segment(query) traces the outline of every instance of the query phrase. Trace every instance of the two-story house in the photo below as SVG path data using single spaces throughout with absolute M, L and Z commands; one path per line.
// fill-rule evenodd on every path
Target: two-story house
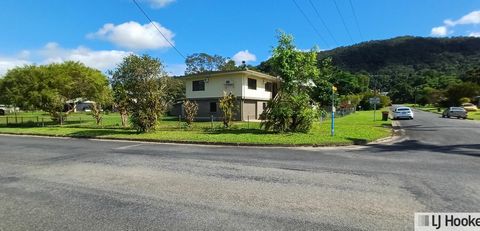
M 250 70 L 240 70 L 236 71 L 222 71 L 183 76 L 179 78 L 184 80 L 186 91 L 186 98 L 191 101 L 195 101 L 198 105 L 197 120 L 206 120 L 212 117 L 216 120 L 222 119 L 223 114 L 219 106 L 219 100 L 223 97 L 224 93 L 232 92 L 237 99 L 235 118 L 237 120 L 257 120 L 267 106 L 267 102 L 276 95 L 279 79 L 273 76 Z M 177 110 L 173 110 L 175 115 L 183 114 L 183 109 L 177 107 Z

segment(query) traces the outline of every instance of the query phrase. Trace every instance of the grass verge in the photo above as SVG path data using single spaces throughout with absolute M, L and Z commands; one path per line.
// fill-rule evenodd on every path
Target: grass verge
M 68 124 L 63 126 L 55 125 L 50 125 L 43 127 L 0 127 L 0 133 L 9 134 L 20 134 L 54 136 L 100 138 L 149 141 L 217 144 L 254 145 L 297 146 L 327 146 L 340 145 L 363 144 L 382 138 L 387 137 L 391 135 L 391 130 L 390 123 L 386 121 L 373 121 L 373 111 L 362 111 L 340 118 L 335 118 L 335 136 L 330 136 L 330 120 L 314 123 L 312 130 L 308 133 L 287 133 L 279 134 L 261 130 L 259 122 L 238 122 L 230 129 L 222 129 L 220 122 L 198 122 L 194 123 L 193 128 L 186 128 L 180 123 L 173 118 L 168 118 L 161 122 L 158 130 L 154 132 L 138 134 L 133 130 L 110 127 L 98 128 L 84 122 L 79 124 Z M 381 111 L 377 111 L 377 118 L 381 118 Z

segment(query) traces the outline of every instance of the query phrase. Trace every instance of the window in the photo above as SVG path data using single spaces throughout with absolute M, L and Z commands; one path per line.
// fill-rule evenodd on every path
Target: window
M 256 90 L 257 88 L 257 81 L 256 79 L 252 79 L 248 78 L 248 89 Z
M 217 112 L 217 103 L 215 102 L 210 102 L 210 112 L 215 113 L 213 112 Z
M 270 82 L 266 82 L 265 85 L 265 91 L 270 92 L 272 92 L 273 86 L 274 85 Z
M 203 80 L 195 80 L 197 81 L 192 81 L 192 91 L 204 91 L 205 89 L 205 81 Z

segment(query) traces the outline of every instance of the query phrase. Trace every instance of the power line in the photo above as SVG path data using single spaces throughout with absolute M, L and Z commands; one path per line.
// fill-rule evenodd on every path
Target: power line
M 138 3 L 136 0 L 132 0 L 138 8 L 143 14 L 150 22 L 162 36 L 168 43 L 172 48 L 174 48 L 177 53 L 185 59 L 187 58 L 173 45 L 173 44 L 161 31 L 157 26 L 146 13 Z
M 325 28 L 331 38 L 338 47 L 338 43 L 337 40 L 336 40 L 331 32 L 327 26 L 325 22 L 321 16 L 311 0 L 308 0 L 310 4 L 314 10 L 316 14 L 320 20 L 322 24 Z
M 342 15 L 340 10 L 336 2 L 336 0 L 333 0 L 334 3 L 337 11 L 340 16 L 341 20 L 346 31 L 352 43 L 353 43 L 353 40 L 349 30 L 348 29 L 348 28 L 344 19 L 343 15 Z
M 349 1 L 351 7 L 355 22 L 356 22 L 356 25 L 360 34 L 360 36 L 363 42 L 364 40 L 364 38 L 359 25 L 358 18 L 357 18 L 355 10 L 351 0 L 349 0 Z
M 296 0 L 292 0 L 296 6 L 297 8 L 301 13 L 312 28 L 320 39 L 321 39 L 323 43 L 325 43 L 329 48 L 329 44 L 327 42 L 321 35 L 317 29 L 313 24 L 305 13 L 300 7 L 297 3 Z

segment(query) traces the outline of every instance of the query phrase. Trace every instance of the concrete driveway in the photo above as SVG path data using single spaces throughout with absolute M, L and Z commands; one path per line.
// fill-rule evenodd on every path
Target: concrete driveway
M 480 198 L 480 122 L 441 118 L 434 114 L 416 111 L 416 116 L 414 121 L 398 121 L 405 132 L 405 138 L 397 143 L 340 148 L 267 148 L 156 144 L 148 143 L 4 136 L 0 136 L 0 230 L 250 230 L 412 230 L 414 212 L 479 212 Z

